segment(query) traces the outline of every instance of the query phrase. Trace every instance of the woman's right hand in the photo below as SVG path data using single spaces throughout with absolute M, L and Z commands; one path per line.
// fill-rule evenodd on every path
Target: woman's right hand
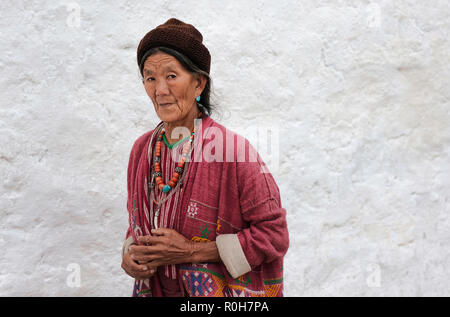
M 151 267 L 146 263 L 139 263 L 132 259 L 132 252 L 131 250 L 125 254 L 122 260 L 121 268 L 130 276 L 134 278 L 139 280 L 143 279 L 147 279 L 151 277 L 155 274 L 156 270 L 156 268 L 155 267 Z

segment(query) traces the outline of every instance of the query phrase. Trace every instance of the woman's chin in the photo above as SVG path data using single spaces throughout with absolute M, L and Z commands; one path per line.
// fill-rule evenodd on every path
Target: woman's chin
M 163 111 L 160 110 L 158 113 L 158 117 L 159 117 L 161 121 L 166 122 L 171 122 L 178 121 L 178 119 L 179 119 L 177 114 L 173 112 Z

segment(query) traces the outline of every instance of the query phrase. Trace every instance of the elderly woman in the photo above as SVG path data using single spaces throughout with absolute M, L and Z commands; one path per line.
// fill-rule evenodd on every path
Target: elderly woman
M 145 34 L 138 47 L 137 59 L 145 90 L 152 102 L 157 116 L 161 121 L 154 129 L 144 134 L 135 141 L 130 154 L 127 177 L 129 225 L 122 253 L 122 269 L 135 280 L 132 296 L 283 296 L 283 259 L 289 244 L 285 209 L 281 207 L 279 190 L 272 176 L 258 154 L 245 138 L 225 128 L 210 117 L 212 110 L 210 102 L 211 79 L 209 75 L 211 60 L 209 50 L 202 44 L 203 36 L 194 26 L 173 18 Z

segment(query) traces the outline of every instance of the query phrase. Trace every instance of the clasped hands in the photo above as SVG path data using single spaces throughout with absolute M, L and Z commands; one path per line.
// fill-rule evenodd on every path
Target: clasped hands
M 147 279 L 154 275 L 158 266 L 172 264 L 179 264 L 193 261 L 194 247 L 194 242 L 189 240 L 173 229 L 160 228 L 151 230 L 152 236 L 142 236 L 138 237 L 138 245 L 133 245 L 129 247 L 129 252 L 124 255 L 122 262 L 122 267 L 127 274 L 137 279 Z

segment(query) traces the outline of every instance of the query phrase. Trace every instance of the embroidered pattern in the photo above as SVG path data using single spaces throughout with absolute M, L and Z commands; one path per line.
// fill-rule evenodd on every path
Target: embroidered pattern
M 181 267 L 183 279 L 183 281 L 190 296 L 243 297 L 263 297 L 267 296 L 272 297 L 282 295 L 282 286 L 283 278 L 264 280 L 264 290 L 253 290 L 247 287 L 253 282 L 247 274 L 231 281 L 227 280 L 226 276 L 208 269 L 206 266 L 198 264 L 187 267 Z
M 265 290 L 265 296 L 270 297 L 274 297 L 278 296 L 279 291 L 280 293 L 281 287 L 283 285 L 279 284 L 274 284 L 276 285 L 272 285 L 268 286 L 266 285 L 264 286 Z
M 202 235 L 201 238 L 206 239 L 208 239 L 208 236 L 210 232 L 208 229 L 208 224 L 204 224 L 206 225 L 202 228 L 201 226 L 201 231 Z
M 149 280 L 148 279 L 146 280 L 135 280 L 134 286 L 133 288 L 133 292 L 132 296 L 135 297 L 150 297 L 152 296 L 152 292 L 150 286 Z
M 131 226 L 132 226 L 135 237 L 143 235 L 142 233 L 142 229 L 139 226 L 137 221 L 139 216 L 138 214 L 137 201 L 135 197 L 132 202 L 132 208 L 130 216 Z M 134 198 L 136 195 L 135 193 Z
M 223 290 L 226 286 L 225 277 L 218 273 L 210 270 L 206 268 L 207 264 L 201 266 L 201 268 L 197 265 L 190 267 L 182 267 L 183 275 L 183 282 L 185 283 L 186 289 L 190 296 L 201 296 L 220 297 L 224 297 Z
M 244 282 L 244 276 L 246 275 L 243 275 L 238 278 L 236 279 L 235 280 L 236 283 L 245 286 L 243 287 L 247 287 L 247 284 L 251 284 L 252 283 L 250 277 L 248 277 Z
M 215 284 L 212 279 L 208 274 L 199 272 L 184 272 L 183 278 L 187 283 L 191 294 L 195 296 L 207 296 L 211 294 L 214 290 Z
M 197 203 L 191 201 L 189 205 L 188 206 L 187 212 L 187 216 L 191 218 L 196 218 L 194 217 L 198 214 L 198 210 Z
M 268 285 L 281 284 L 283 283 L 283 278 L 280 278 L 276 279 L 268 279 L 263 281 L 264 285 Z
M 221 229 L 220 219 L 217 219 L 217 222 L 216 233 L 219 233 L 220 227 Z
M 197 242 L 207 242 L 211 241 L 211 240 L 204 238 L 196 236 L 195 236 L 190 240 Z

